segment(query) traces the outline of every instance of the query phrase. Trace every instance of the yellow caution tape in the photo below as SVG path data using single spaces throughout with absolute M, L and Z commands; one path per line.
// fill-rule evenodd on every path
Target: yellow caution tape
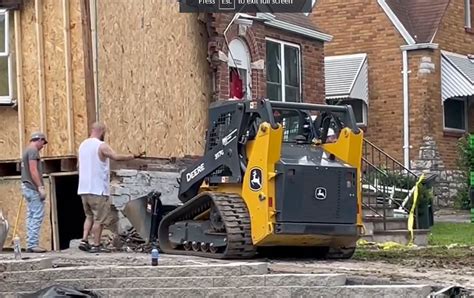
M 424 174 L 422 174 L 419 178 L 417 182 L 416 182 L 414 194 L 412 207 L 411 208 L 408 219 L 408 228 L 410 235 L 410 239 L 408 245 L 413 245 L 414 235 L 413 231 L 414 221 L 414 213 L 417 206 L 418 196 L 419 185 L 424 179 Z

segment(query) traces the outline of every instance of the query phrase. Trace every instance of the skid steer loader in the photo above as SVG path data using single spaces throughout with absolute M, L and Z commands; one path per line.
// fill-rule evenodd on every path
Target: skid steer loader
M 179 198 L 182 204 L 164 212 L 158 193 L 145 199 L 149 215 L 143 217 L 143 212 L 131 206 L 128 214 L 146 237 L 156 238 L 161 252 L 173 254 L 184 254 L 216 258 L 251 258 L 257 254 L 279 251 L 286 256 L 297 255 L 331 258 L 350 258 L 353 254 L 362 229 L 361 186 L 362 131 L 357 127 L 351 106 L 338 106 L 258 100 L 254 101 L 219 101 L 211 104 L 209 111 L 209 124 L 206 134 L 206 145 L 203 157 L 193 165 L 182 172 L 179 181 Z M 338 137 L 334 143 L 327 142 L 329 129 L 335 131 Z M 159 220 L 150 220 L 150 213 L 154 213 Z M 149 218 L 144 225 L 143 218 Z
M 300 255 L 303 250 L 317 257 L 340 258 L 350 258 L 354 252 L 356 243 L 361 234 L 362 221 L 360 176 L 363 133 L 357 126 L 351 106 L 336 106 L 259 100 L 255 101 L 221 101 L 211 104 L 209 111 L 209 123 L 206 135 L 206 145 L 203 157 L 182 173 L 179 182 L 179 198 L 182 204 L 160 218 L 157 236 L 160 249 L 165 253 L 194 255 L 215 258 L 250 258 L 260 252 L 282 250 L 288 255 Z M 326 142 L 330 128 L 338 134 L 338 140 L 330 144 Z

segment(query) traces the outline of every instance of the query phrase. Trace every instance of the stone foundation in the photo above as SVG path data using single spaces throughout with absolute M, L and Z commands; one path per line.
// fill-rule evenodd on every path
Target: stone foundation
M 458 191 L 466 187 L 466 178 L 464 172 L 459 170 L 450 170 L 446 169 L 442 160 L 440 157 L 438 149 L 435 140 L 430 136 L 425 136 L 423 139 L 423 143 L 419 150 L 419 155 L 417 160 L 411 161 L 411 169 L 417 174 L 421 173 L 437 175 L 433 186 L 434 202 L 433 201 L 435 207 L 453 207 L 456 196 Z
M 143 171 L 123 169 L 124 170 L 111 171 L 111 196 L 113 205 L 117 208 L 119 222 L 118 227 L 119 233 L 125 231 L 132 226 L 120 211 L 124 209 L 125 205 L 130 201 L 136 199 L 145 195 L 152 191 L 156 190 L 162 193 L 161 197 L 163 204 L 170 205 L 176 205 L 180 202 L 178 198 L 178 186 L 177 179 L 180 175 L 177 168 L 175 172 L 163 171 Z

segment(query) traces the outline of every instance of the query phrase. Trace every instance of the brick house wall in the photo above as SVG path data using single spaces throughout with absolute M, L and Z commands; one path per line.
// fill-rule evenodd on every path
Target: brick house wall
M 462 54 L 474 54 L 474 32 L 465 29 L 464 18 L 464 1 L 460 0 L 454 0 L 450 2 L 447 10 L 435 37 L 434 42 L 439 44 L 439 49 Z M 442 120 L 433 124 L 435 125 L 433 133 L 439 149 L 441 157 L 449 169 L 456 165 L 457 154 L 453 149 L 456 145 L 457 139 L 462 135 L 456 134 L 450 134 L 443 131 L 443 110 L 441 104 L 441 96 L 437 94 L 437 102 L 435 112 L 435 117 Z M 469 127 L 469 132 L 474 132 L 474 107 L 470 106 L 468 111 Z M 437 53 L 437 70 L 439 73 L 440 58 L 440 54 Z M 441 81 L 439 79 L 437 83 Z M 439 86 L 438 90 L 441 90 Z
M 357 53 L 364 52 L 368 54 L 369 74 L 369 94 L 368 123 L 365 136 L 399 161 L 403 161 L 403 94 L 402 65 L 402 52 L 400 48 L 405 42 L 397 30 L 376 1 L 364 0 L 349 0 L 342 3 L 336 0 L 319 0 L 312 15 L 317 25 L 323 27 L 334 39 L 326 45 L 325 52 L 326 56 Z M 460 134 L 447 133 L 443 131 L 443 108 L 441 103 L 440 62 L 440 49 L 463 54 L 474 53 L 474 34 L 464 29 L 464 0 L 452 0 L 449 5 L 433 42 L 439 44 L 439 50 L 420 50 L 408 52 L 409 65 L 410 125 L 410 160 L 417 159 L 424 135 L 433 136 L 438 145 L 441 158 L 448 169 L 456 168 L 457 153 L 455 147 Z M 432 64 L 434 69 L 420 71 L 420 65 Z M 474 121 L 469 121 L 470 130 L 474 130 Z M 470 107 L 469 114 L 473 120 L 474 112 Z
M 259 21 L 254 21 L 252 26 L 247 29 L 245 36 L 239 36 L 238 31 L 238 25 L 232 24 L 227 33 L 227 39 L 229 43 L 236 38 L 243 40 L 246 44 L 250 52 L 251 62 L 261 60 L 266 61 L 266 43 L 265 38 L 271 38 L 300 45 L 301 55 L 301 73 L 302 99 L 304 102 L 319 103 L 324 103 L 325 90 L 324 73 L 324 42 L 305 38 L 296 34 L 273 28 L 268 27 Z M 228 49 L 222 34 L 232 18 L 232 14 L 212 14 L 210 23 L 212 35 L 209 40 L 209 56 L 215 56 L 219 50 L 228 55 Z M 215 74 L 216 88 L 214 99 L 229 99 L 229 76 L 228 63 L 221 61 L 211 64 Z M 266 97 L 266 70 L 251 69 L 252 93 L 252 99 Z
M 325 56 L 361 53 L 367 53 L 368 57 L 369 77 L 369 96 L 368 119 L 365 137 L 399 161 L 403 161 L 403 115 L 402 56 L 400 46 L 405 42 L 375 0 L 348 0 L 343 2 L 336 0 L 318 0 L 312 14 L 313 19 L 317 26 L 324 28 L 327 33 L 333 35 L 333 40 L 325 45 Z

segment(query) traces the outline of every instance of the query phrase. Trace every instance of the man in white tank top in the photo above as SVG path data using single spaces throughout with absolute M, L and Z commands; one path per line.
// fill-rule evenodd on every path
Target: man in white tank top
M 111 210 L 111 205 L 109 181 L 110 177 L 110 159 L 117 161 L 131 160 L 142 156 L 133 154 L 124 155 L 115 153 L 108 144 L 104 142 L 106 127 L 100 123 L 94 123 L 92 129 L 90 137 L 82 142 L 79 148 L 78 158 L 79 176 L 79 180 L 78 193 L 81 197 L 86 218 L 84 223 L 83 236 L 79 248 L 84 251 L 94 252 L 103 252 L 108 251 L 100 246 L 100 242 L 102 231 Z M 92 232 L 94 242 L 89 245 L 88 238 L 90 232 Z

